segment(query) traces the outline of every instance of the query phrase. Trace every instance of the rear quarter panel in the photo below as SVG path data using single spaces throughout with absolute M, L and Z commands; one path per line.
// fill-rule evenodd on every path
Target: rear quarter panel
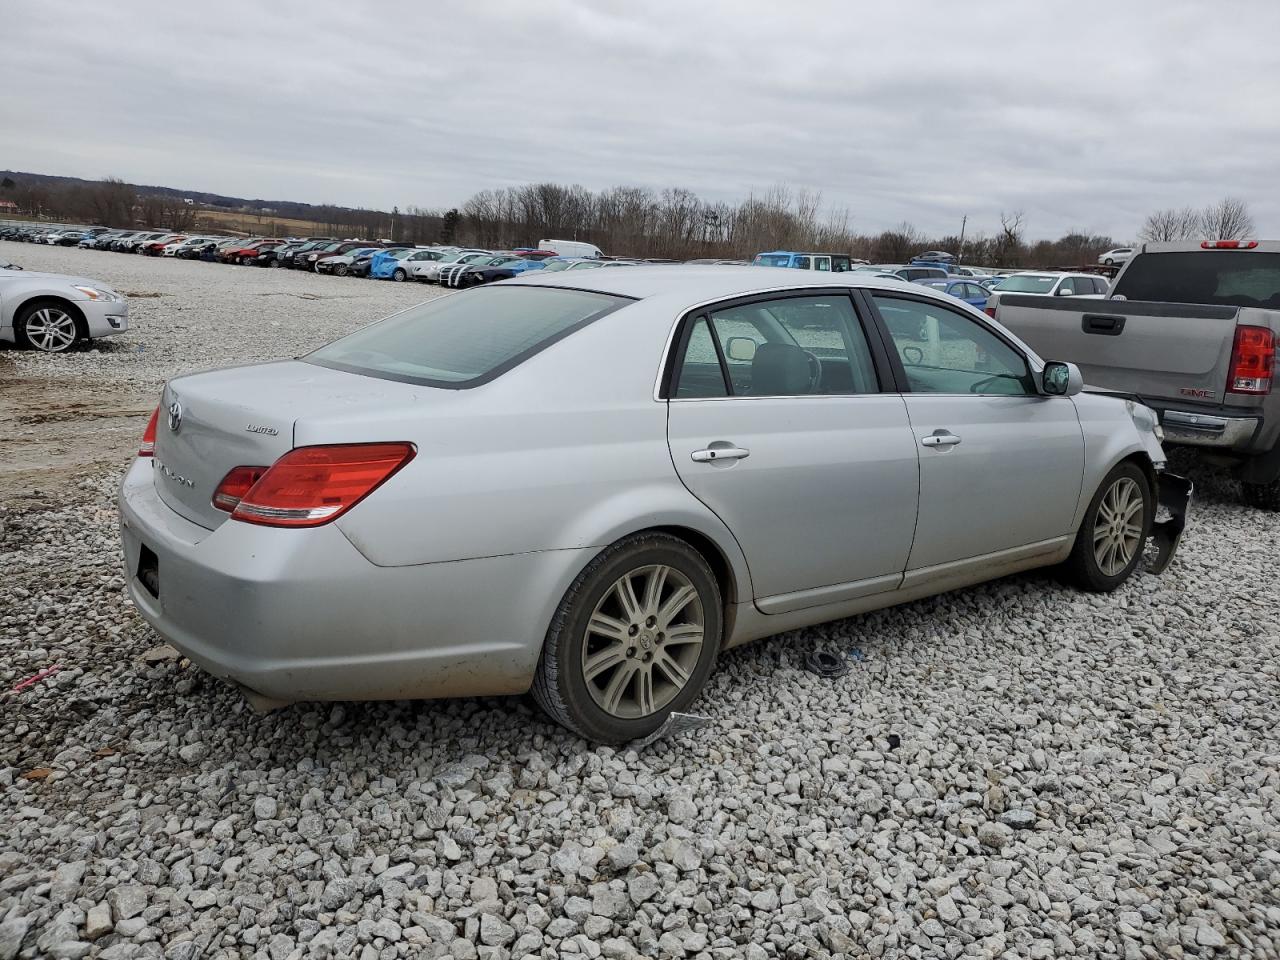
M 682 485 L 673 467 L 667 443 L 667 404 L 652 397 L 667 334 L 679 313 L 654 312 L 647 303 L 628 306 L 563 339 L 490 383 L 450 394 L 449 402 L 401 411 L 297 420 L 296 445 L 364 440 L 412 440 L 417 446 L 416 459 L 336 524 L 371 562 L 387 567 L 532 552 L 602 547 L 636 530 L 659 526 L 688 526 L 712 540 L 728 561 L 739 590 L 749 594 L 749 575 L 738 545 L 724 524 Z

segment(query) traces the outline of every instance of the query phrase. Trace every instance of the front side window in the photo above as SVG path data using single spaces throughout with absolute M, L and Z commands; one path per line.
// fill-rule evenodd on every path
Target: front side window
M 734 305 L 710 311 L 704 320 L 695 321 L 685 351 L 675 393 L 676 398 L 704 396 L 757 396 L 846 395 L 878 392 L 879 386 L 869 348 L 850 299 L 842 294 L 773 299 Z M 721 375 L 718 387 L 714 373 Z
M 793 267 L 801 269 L 810 269 L 810 258 L 807 256 L 795 256 Z
M 885 322 L 904 367 L 910 390 L 920 393 L 1005 395 L 1035 395 L 1036 390 L 1028 365 L 1022 355 L 978 321 L 937 304 L 884 295 L 873 295 L 873 299 Z
M 575 330 L 631 302 L 628 298 L 598 293 L 547 287 L 484 287 L 459 295 L 435 299 L 373 324 L 301 358 L 307 362 L 356 374 L 431 386 L 463 388 L 490 381 Z

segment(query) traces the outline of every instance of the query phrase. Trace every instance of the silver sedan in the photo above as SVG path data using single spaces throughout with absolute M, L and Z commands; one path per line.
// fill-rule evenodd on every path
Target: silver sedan
M 122 333 L 128 329 L 128 304 L 124 297 L 101 281 L 88 278 L 36 272 L 4 270 L 0 275 L 0 339 L 49 353 L 63 353 L 90 339 Z
M 1084 393 L 1073 365 L 1047 362 L 976 309 L 924 288 L 869 277 L 731 267 L 663 266 L 544 275 L 542 271 L 421 304 L 295 360 L 183 376 L 169 383 L 119 496 L 127 579 L 137 610 L 168 640 L 211 673 L 237 683 L 260 708 L 302 699 L 381 699 L 513 694 L 529 691 L 551 717 L 592 740 L 620 743 L 646 734 L 694 701 L 721 651 L 769 635 L 919 598 L 1034 567 L 1058 565 L 1085 590 L 1112 591 L 1136 571 L 1149 537 L 1159 544 L 1153 569 L 1163 569 L 1177 544 L 1190 487 L 1166 472 L 1153 411 L 1126 398 Z

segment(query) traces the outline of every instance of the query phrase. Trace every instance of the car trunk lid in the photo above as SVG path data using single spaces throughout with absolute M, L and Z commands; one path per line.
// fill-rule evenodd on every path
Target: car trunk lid
M 212 497 L 223 478 L 236 466 L 269 466 L 293 447 L 297 420 L 381 409 L 422 396 L 426 388 L 337 371 L 298 361 L 285 361 L 197 374 L 172 380 L 164 390 L 157 426 L 154 459 L 154 482 L 161 499 L 180 516 L 211 530 L 227 520 L 230 514 L 213 506 Z

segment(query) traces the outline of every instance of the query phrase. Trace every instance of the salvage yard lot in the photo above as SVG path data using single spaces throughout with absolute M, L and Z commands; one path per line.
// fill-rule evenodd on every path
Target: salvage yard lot
M 0 242 L 0 260 L 101 279 L 131 296 L 131 331 L 65 357 L 0 348 L 0 691 L 55 666 L 59 671 L 0 700 L 0 917 L 0 951 L 24 941 L 24 956 L 85 956 L 85 940 L 106 957 L 433 957 L 688 956 L 726 958 L 861 956 L 1274 956 L 1280 953 L 1280 555 L 1280 516 L 1243 508 L 1227 483 L 1186 463 L 1199 485 L 1182 551 L 1162 578 L 1141 574 L 1113 595 L 1082 595 L 1043 575 L 1018 577 L 765 641 L 724 655 L 696 708 L 711 719 L 705 728 L 638 749 L 594 748 L 549 723 L 520 699 L 295 706 L 265 717 L 252 714 L 233 691 L 163 651 L 124 596 L 113 495 L 165 379 L 194 369 L 294 356 L 380 316 L 441 293 L 435 288 Z M 816 648 L 850 653 L 850 673 L 828 681 L 802 669 Z

